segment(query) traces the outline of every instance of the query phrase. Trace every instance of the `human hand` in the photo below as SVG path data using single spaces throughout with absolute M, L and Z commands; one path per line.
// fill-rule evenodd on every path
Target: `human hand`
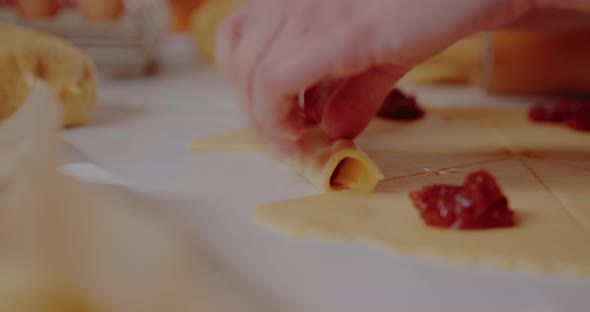
M 329 138 L 353 138 L 362 131 L 377 112 L 384 98 L 398 80 L 410 69 L 462 38 L 473 33 L 510 24 L 532 10 L 536 4 L 533 0 L 459 0 L 452 1 L 432 0 L 417 1 L 412 0 L 252 0 L 248 5 L 224 22 L 218 30 L 217 55 L 219 65 L 230 77 L 237 86 L 247 115 L 255 128 L 262 136 L 284 152 L 296 152 L 298 140 L 309 120 L 298 104 L 298 94 L 303 89 L 319 90 L 315 86 L 324 81 L 340 81 L 331 97 L 320 108 L 320 125 Z

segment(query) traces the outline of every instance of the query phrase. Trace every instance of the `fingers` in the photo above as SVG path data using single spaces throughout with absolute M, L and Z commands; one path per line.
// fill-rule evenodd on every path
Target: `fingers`
M 347 19 L 342 20 L 341 12 L 352 14 L 353 9 L 342 11 L 340 6 L 326 3 L 318 8 L 318 0 L 254 0 L 245 9 L 233 15 L 218 29 L 217 57 L 221 68 L 230 75 L 240 91 L 244 109 L 256 130 L 267 140 L 284 152 L 297 151 L 300 137 L 310 122 L 298 104 L 298 96 L 301 90 L 309 88 L 322 81 L 346 78 L 352 76 L 325 107 L 321 107 L 313 121 L 317 124 L 322 119 L 321 125 L 331 138 L 353 137 L 362 131 L 378 110 L 384 99 L 395 83 L 401 76 L 401 71 L 383 67 L 367 71 L 377 59 L 374 49 L 366 48 L 377 46 L 372 42 L 373 24 Z M 350 1 L 349 6 L 355 7 L 358 2 Z M 339 27 L 331 27 L 339 22 Z
M 400 68 L 392 66 L 387 66 L 369 70 L 364 73 L 348 79 L 346 81 L 331 98 L 323 113 L 321 126 L 327 135 L 332 138 L 347 138 L 352 139 L 359 135 L 367 126 L 377 113 L 386 97 L 404 73 Z
M 340 38 L 332 38 L 328 42 L 327 40 L 311 42 L 304 40 L 291 40 L 291 45 L 300 47 L 299 49 L 283 50 L 277 48 L 275 53 L 269 56 L 259 67 L 254 76 L 254 105 L 253 117 L 265 127 L 273 130 L 275 134 L 287 138 L 298 137 L 305 122 L 305 118 L 298 108 L 296 99 L 300 91 L 325 79 L 341 76 L 349 72 L 362 67 L 361 63 L 354 58 L 354 54 L 343 54 L 352 44 L 352 39 L 347 35 Z
M 232 75 L 233 61 L 235 58 L 235 50 L 240 39 L 245 17 L 245 12 L 243 9 L 234 13 L 219 25 L 216 32 L 216 45 L 215 49 L 216 59 L 216 64 L 222 71 L 231 76 Z
M 345 80 L 334 80 L 332 81 L 323 81 L 316 85 L 306 90 L 304 95 L 303 104 L 304 115 L 310 124 L 317 125 L 321 123 L 323 114 L 327 105 L 340 87 L 344 84 Z
M 331 1 L 309 0 L 251 0 L 245 9 L 235 14 L 221 26 L 218 33 L 217 54 L 219 64 L 238 86 L 245 110 L 255 129 L 275 146 L 287 151 L 296 145 L 309 120 L 298 104 L 298 93 L 323 81 L 345 79 L 325 106 L 316 107 L 314 122 L 319 123 L 330 138 L 353 138 L 363 131 L 380 107 L 387 94 L 407 69 L 429 58 L 463 36 L 497 25 L 502 25 L 524 14 L 528 1 L 461 0 L 461 10 L 448 10 L 446 1 L 431 0 L 420 2 L 409 0 L 386 1 L 382 0 L 349 0 Z M 416 21 L 424 21 L 425 27 L 415 27 Z M 382 67 L 388 63 L 401 65 L 398 67 Z
M 244 31 L 236 47 L 235 56 L 235 75 L 240 84 L 248 85 L 251 81 L 251 77 L 253 72 L 277 37 L 281 30 L 285 16 L 284 9 L 276 1 L 270 0 L 263 0 L 257 5 L 263 7 L 268 11 L 255 12 L 254 10 L 250 10 L 247 18 L 243 25 Z
M 259 7 L 264 7 L 266 11 L 257 11 L 251 8 L 245 20 L 242 24 L 243 34 L 240 38 L 235 48 L 235 54 L 234 63 L 232 66 L 232 75 L 239 89 L 246 113 L 255 124 L 257 121 L 254 117 L 253 81 L 253 74 L 260 63 L 265 57 L 282 29 L 283 22 L 286 17 L 286 10 L 285 5 L 273 0 L 259 0 L 254 8 Z

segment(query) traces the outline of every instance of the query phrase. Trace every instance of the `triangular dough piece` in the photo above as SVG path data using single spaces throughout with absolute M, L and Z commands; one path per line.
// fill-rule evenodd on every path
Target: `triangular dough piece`
M 550 191 L 557 196 L 570 215 L 585 228 L 586 232 L 590 234 L 590 171 L 582 170 L 568 164 L 562 164 L 549 160 L 530 159 L 525 161 L 531 169 Z M 590 248 L 590 242 L 587 248 Z
M 358 149 L 364 152 L 376 165 L 383 175 L 384 180 L 421 174 L 429 170 L 439 170 L 484 163 L 510 157 L 510 153 L 506 151 L 489 128 L 481 127 L 478 123 L 485 111 L 465 109 L 456 111 L 431 109 L 423 120 L 407 122 L 401 121 L 392 121 L 380 118 L 374 119 L 369 126 L 355 141 Z M 248 152 L 261 152 L 266 149 L 251 130 L 245 128 L 232 131 L 224 134 L 200 138 L 192 143 L 193 151 Z M 358 159 L 367 160 L 361 155 Z M 315 165 L 316 170 L 321 169 Z
M 462 168 L 457 174 L 437 175 L 429 174 L 382 183 L 377 190 L 381 193 L 366 195 L 346 191 L 326 194 L 264 205 L 256 209 L 257 220 L 265 226 L 297 236 L 373 242 L 399 253 L 413 254 L 447 261 L 516 269 L 562 273 L 590 274 L 590 249 L 588 243 L 590 236 L 570 214 L 557 199 L 520 160 L 506 160 L 487 165 Z M 516 227 L 481 231 L 458 231 L 438 229 L 426 226 L 408 196 L 409 192 L 430 184 L 439 183 L 460 184 L 468 173 L 481 169 L 486 169 L 496 176 L 501 187 L 507 196 L 511 207 L 516 212 L 517 222 Z
M 282 161 L 308 180 L 313 185 L 323 191 L 331 191 L 345 189 L 352 189 L 365 192 L 372 192 L 376 186 L 384 177 L 373 161 L 351 140 L 332 140 L 328 138 L 317 128 L 307 129 L 298 142 L 304 148 L 299 155 L 285 155 Z M 192 150 L 197 151 L 261 152 L 266 150 L 271 151 L 256 136 L 252 129 L 242 128 L 220 135 L 201 138 L 192 143 Z
M 192 142 L 191 146 L 191 150 L 196 151 L 225 152 L 234 152 L 238 153 L 255 152 L 264 152 L 267 150 L 262 141 L 252 129 L 244 127 L 220 134 L 201 137 Z M 367 134 L 377 134 L 390 132 L 400 127 L 402 125 L 379 119 L 375 119 L 364 132 Z
M 504 146 L 515 154 L 528 157 L 558 160 L 582 168 L 590 169 L 590 133 L 573 130 L 562 124 L 542 123 L 533 122 L 528 119 L 528 113 L 524 110 L 519 111 L 501 110 L 490 110 L 481 116 L 481 122 L 493 130 Z
M 429 109 L 424 119 L 412 122 L 392 122 L 392 126 L 380 131 L 367 131 L 357 139 L 357 143 L 377 164 L 387 179 L 409 176 L 422 173 L 429 169 L 439 170 L 483 163 L 509 157 L 511 156 L 489 129 L 481 126 L 474 121 L 482 117 L 482 111 L 476 109 L 448 110 Z

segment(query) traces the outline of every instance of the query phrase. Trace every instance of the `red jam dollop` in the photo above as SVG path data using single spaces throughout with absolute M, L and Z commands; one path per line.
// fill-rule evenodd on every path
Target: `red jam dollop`
M 547 104 L 539 104 L 532 106 L 529 112 L 529 117 L 532 121 L 539 122 L 545 122 L 562 123 L 572 129 L 582 131 L 590 131 L 590 104 L 576 101 L 567 100 L 563 100 L 558 102 Z
M 377 115 L 386 119 L 401 120 L 416 120 L 422 118 L 425 114 L 424 110 L 418 106 L 415 97 L 409 96 L 405 94 L 397 88 L 388 94 Z
M 508 200 L 502 193 L 494 177 L 488 171 L 482 170 L 469 174 L 462 185 L 428 185 L 417 191 L 411 192 L 410 197 L 426 223 L 431 226 L 445 228 L 466 230 L 473 229 L 484 229 L 509 227 L 514 225 L 514 213 L 508 206 Z

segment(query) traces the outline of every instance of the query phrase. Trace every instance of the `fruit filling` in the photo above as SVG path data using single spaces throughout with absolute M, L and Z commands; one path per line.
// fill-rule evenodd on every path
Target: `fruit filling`
M 410 193 L 410 197 L 426 224 L 436 227 L 455 229 L 484 229 L 514 226 L 514 213 L 509 207 L 507 198 L 503 194 L 494 178 L 488 171 L 482 170 L 469 174 L 462 185 L 432 185 L 426 186 L 419 190 Z
M 564 100 L 553 103 L 533 105 L 529 111 L 529 117 L 532 121 L 539 122 L 543 122 L 562 123 L 572 129 L 580 131 L 590 131 L 590 104 L 577 101 Z
M 415 98 L 407 95 L 398 89 L 394 89 L 387 97 L 381 107 L 377 115 L 380 117 L 395 120 L 416 120 L 422 118 L 425 114 L 424 110 L 420 108 Z

